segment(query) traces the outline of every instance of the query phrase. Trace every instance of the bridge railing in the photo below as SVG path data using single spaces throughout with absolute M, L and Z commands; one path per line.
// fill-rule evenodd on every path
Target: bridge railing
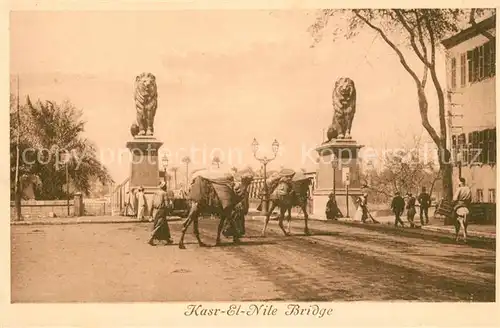
M 124 209 L 125 203 L 124 205 L 126 193 L 129 189 L 129 182 L 130 178 L 126 178 L 123 182 L 115 186 L 114 187 L 110 196 L 111 206 L 111 215 L 114 216 L 118 216 L 122 214 Z

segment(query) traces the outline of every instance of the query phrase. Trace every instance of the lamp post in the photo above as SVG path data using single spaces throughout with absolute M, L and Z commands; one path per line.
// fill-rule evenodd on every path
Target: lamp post
M 190 157 L 188 156 L 186 156 L 181 160 L 185 163 L 186 167 L 186 183 L 185 187 L 184 187 L 186 191 L 188 190 L 189 180 L 189 165 L 191 161 Z
M 270 214 L 268 213 L 269 209 L 269 192 L 267 182 L 267 172 L 266 168 L 267 164 L 276 158 L 277 153 L 279 149 L 279 144 L 276 139 L 272 144 L 273 158 L 268 158 L 267 156 L 259 157 L 257 156 L 257 152 L 259 148 L 259 144 L 254 137 L 252 144 L 252 150 L 255 158 L 263 165 L 264 185 L 264 213 L 266 217 Z
M 68 165 L 70 158 L 70 154 L 67 152 L 62 152 L 62 159 L 64 163 L 65 167 L 66 183 L 67 203 L 67 212 L 68 218 L 70 215 L 70 203 L 69 184 L 69 172 Z
M 166 154 L 162 157 L 162 162 L 164 173 L 164 181 L 167 186 L 167 189 L 169 189 L 167 177 L 167 176 L 168 158 Z
M 333 182 L 333 191 L 332 189 L 334 200 L 336 200 L 336 172 L 338 164 L 338 160 L 336 156 L 333 153 L 332 156 L 332 164 Z

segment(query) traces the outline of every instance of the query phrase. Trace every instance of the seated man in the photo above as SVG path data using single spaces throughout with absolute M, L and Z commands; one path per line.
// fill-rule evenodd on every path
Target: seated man
M 329 199 L 326 205 L 326 208 L 325 213 L 328 220 L 337 220 L 337 218 L 342 217 L 342 215 L 338 207 L 333 193 L 329 193 Z

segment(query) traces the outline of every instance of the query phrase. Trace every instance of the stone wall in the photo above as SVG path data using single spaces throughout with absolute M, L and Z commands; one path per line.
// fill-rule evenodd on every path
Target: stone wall
M 24 219 L 37 218 L 46 218 L 50 217 L 52 212 L 57 217 L 90 216 L 98 216 L 111 215 L 111 204 L 109 200 L 105 199 L 86 199 L 80 200 L 80 194 L 74 197 L 76 198 L 69 201 L 69 216 L 68 213 L 68 200 L 37 200 L 21 201 L 21 213 Z M 15 205 L 15 201 L 10 201 L 10 216 L 11 220 L 15 220 L 17 217 Z M 75 204 L 77 207 L 81 201 L 81 209 L 75 210 Z
M 27 201 L 21 201 L 21 213 L 24 218 L 40 218 L 49 217 L 49 213 L 54 213 L 58 217 L 68 217 L 68 204 L 67 200 L 46 200 L 42 201 L 38 200 L 31 200 Z M 16 219 L 17 215 L 16 213 L 15 202 L 11 200 L 10 205 L 10 214 L 11 220 Z M 69 216 L 74 216 L 74 201 L 72 198 L 69 202 Z

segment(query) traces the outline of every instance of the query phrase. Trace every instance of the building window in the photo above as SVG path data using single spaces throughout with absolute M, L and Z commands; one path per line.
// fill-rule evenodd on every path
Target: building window
M 481 189 L 477 189 L 476 192 L 476 202 L 478 203 L 482 203 L 483 201 L 483 190 Z
M 454 89 L 456 88 L 457 70 L 456 65 L 456 58 L 452 58 L 451 61 L 451 88 Z
M 488 192 L 488 197 L 489 203 L 496 203 L 496 190 L 494 189 L 489 189 Z
M 466 59 L 462 57 L 465 57 L 465 54 L 461 54 L 461 62 L 467 60 L 468 82 L 471 83 L 479 81 L 485 78 L 495 76 L 496 68 L 496 60 L 495 39 L 489 41 L 486 43 L 467 52 Z M 463 73 L 465 75 L 465 68 Z
M 466 75 L 467 65 L 466 56 L 465 54 L 461 54 L 460 61 L 460 84 L 463 88 L 466 84 Z

